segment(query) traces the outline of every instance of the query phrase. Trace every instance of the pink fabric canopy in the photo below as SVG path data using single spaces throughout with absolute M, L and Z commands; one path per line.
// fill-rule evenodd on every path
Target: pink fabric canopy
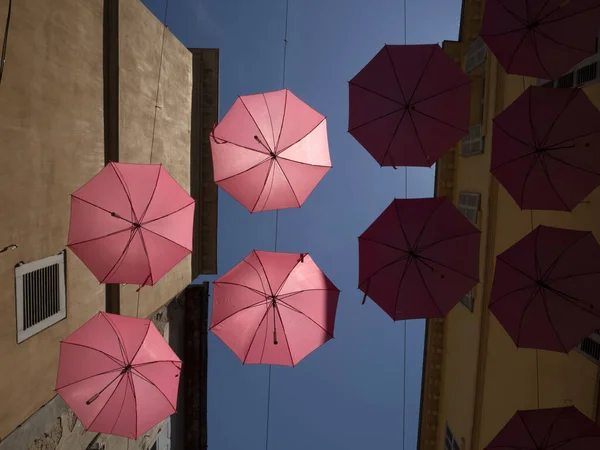
M 557 210 L 570 211 L 600 185 L 600 113 L 581 89 L 551 89 L 540 87 L 531 87 L 494 119 L 491 171 L 522 209 Z
M 137 439 L 147 431 L 175 412 L 176 408 L 181 362 L 166 342 L 150 320 L 134 318 L 100 312 L 61 342 L 56 390 L 74 412 L 86 430 Z
M 382 166 L 432 166 L 436 161 L 468 132 L 469 124 L 471 81 L 438 45 L 387 45 L 349 82 L 349 120 L 348 131 L 373 157 Z
M 322 272 L 308 254 L 268 252 L 255 250 L 231 270 L 214 282 L 212 318 L 210 328 L 236 355 L 244 364 L 272 364 L 286 366 L 294 366 L 310 353 L 333 337 L 336 311 L 340 292 Z
M 71 211 L 68 246 L 82 261 L 101 283 L 121 283 L 145 285 L 153 285 L 180 261 L 192 251 L 192 240 L 195 202 L 178 184 L 161 165 L 110 163 L 71 196 Z
M 595 330 L 600 328 L 600 298 L 597 293 L 600 282 L 600 246 L 591 232 L 539 226 L 537 228 L 497 257 L 495 272 L 489 308 L 505 329 L 518 347 L 549 350 L 567 353 Z
M 443 317 L 478 283 L 479 263 L 480 231 L 460 213 L 448 199 L 442 197 L 403 200 L 395 199 L 359 238 L 359 288 L 376 303 L 394 320 Z
M 295 96 L 290 90 L 285 90 L 239 97 L 211 135 L 211 144 L 215 182 L 251 212 L 255 212 L 300 207 L 331 167 L 327 135 L 326 119 Z
M 481 35 L 507 73 L 545 79 L 556 79 L 572 68 L 576 64 L 596 53 L 596 41 L 600 19 L 600 1 L 593 0 L 486 0 L 484 16 L 481 28 Z

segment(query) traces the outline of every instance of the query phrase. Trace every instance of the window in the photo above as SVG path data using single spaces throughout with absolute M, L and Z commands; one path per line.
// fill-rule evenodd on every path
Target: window
M 462 138 L 461 143 L 461 156 L 469 156 L 483 153 L 483 139 L 481 135 L 481 125 L 479 124 L 470 128 L 468 134 Z
M 481 93 L 481 106 L 480 117 L 482 124 L 484 120 L 485 104 L 485 97 L 486 81 L 484 76 L 481 81 L 482 88 Z M 482 150 L 483 152 L 483 147 Z
M 476 193 L 464 192 L 459 193 L 458 207 L 459 211 L 469 220 L 474 224 L 477 225 L 478 221 L 478 214 L 480 206 L 480 194 Z
M 486 58 L 486 46 L 484 41 L 479 37 L 470 44 L 467 50 L 465 65 L 465 70 L 467 73 L 471 71 L 479 66 L 485 62 Z
M 461 303 L 470 311 L 473 312 L 474 308 L 474 299 L 475 299 L 473 290 L 471 290 L 461 299 Z
M 454 435 L 450 429 L 448 425 L 446 425 L 446 433 L 444 446 L 444 450 L 460 450 L 460 447 Z
M 20 265 L 15 268 L 17 324 L 17 342 L 20 343 L 37 333 L 53 325 L 66 317 L 65 254 L 64 250 L 59 255 L 50 257 L 37 261 Z
M 583 340 L 577 347 L 578 351 L 597 363 L 600 363 L 600 329 L 599 329 Z

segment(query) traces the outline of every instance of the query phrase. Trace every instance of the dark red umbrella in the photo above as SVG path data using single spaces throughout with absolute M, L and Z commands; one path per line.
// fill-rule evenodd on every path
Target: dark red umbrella
M 559 210 L 570 211 L 600 185 L 600 113 L 581 89 L 551 89 L 540 87 L 531 87 L 494 119 L 491 171 L 522 209 Z
M 349 83 L 349 132 L 375 159 L 382 166 L 431 166 L 468 131 L 470 108 L 470 80 L 452 61 L 437 44 L 429 45 L 386 45 Z
M 480 231 L 458 211 L 449 200 L 441 197 L 403 200 L 395 199 L 359 238 L 359 288 L 385 311 L 393 320 L 444 317 L 463 296 L 478 283 Z
M 569 407 L 532 410 L 519 410 L 507 423 L 485 449 L 506 450 L 595 450 L 600 448 L 600 427 L 574 407 Z
M 505 329 L 518 347 L 568 352 L 587 336 L 600 327 L 600 297 L 597 292 L 600 281 L 600 246 L 591 232 L 538 226 L 535 230 L 497 257 L 496 267 L 489 308 Z
M 600 1 L 596 0 L 487 0 L 481 31 L 481 36 L 507 73 L 546 79 L 556 79 L 565 73 L 574 65 L 596 53 L 596 40 L 600 18 Z

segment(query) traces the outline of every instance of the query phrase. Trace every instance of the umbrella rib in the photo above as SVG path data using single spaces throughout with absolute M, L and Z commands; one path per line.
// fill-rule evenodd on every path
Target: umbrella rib
M 538 159 L 540 159 L 540 163 L 544 172 L 545 175 L 552 189 L 558 198 L 566 209 L 568 211 L 571 209 L 566 203 L 554 185 L 550 176 L 548 168 L 545 159 L 542 157 Z
M 497 257 L 497 260 L 502 262 L 511 268 L 530 280 L 534 283 L 538 281 L 533 278 L 528 274 L 501 258 L 501 255 Z
M 535 439 L 522 416 L 521 412 L 519 411 L 518 410 L 517 414 L 523 425 L 533 444 L 536 449 L 538 448 L 538 444 Z
M 193 205 L 195 205 L 195 200 L 192 200 L 190 203 L 172 212 L 156 218 L 145 222 L 141 223 L 142 227 L 145 225 L 152 223 L 170 216 L 182 211 L 183 210 Z
M 292 306 L 280 299 L 277 300 L 277 301 L 292 311 L 297 313 L 305 317 L 321 329 L 329 336 L 333 339 L 335 337 L 330 333 L 312 318 L 303 312 Z M 281 317 L 280 315 L 280 318 L 282 321 Z
M 122 263 L 122 261 L 126 255 L 128 251 L 130 245 L 136 234 L 136 230 L 137 229 L 133 228 L 128 231 L 130 231 L 130 235 L 129 239 L 124 248 L 121 254 L 109 271 L 105 275 L 100 282 L 104 283 L 107 278 L 115 272 Z
M 389 51 L 388 45 L 385 45 L 386 52 L 396 80 L 405 104 L 408 103 L 401 84 L 394 64 L 391 55 Z
M 266 108 L 268 113 L 271 126 L 271 130 L 273 139 L 274 146 L 275 144 L 275 137 L 273 123 L 272 118 L 268 104 L 266 98 L 265 94 L 263 92 L 262 96 L 265 103 Z M 274 152 L 276 149 L 275 147 Z
M 516 29 L 501 32 L 497 33 L 489 33 L 481 34 L 481 38 L 490 37 L 504 36 L 506 35 L 518 32 L 527 32 L 526 28 L 521 27 Z
M 167 401 L 171 407 L 175 412 L 176 408 L 171 402 L 160 388 L 153 382 L 147 377 L 141 373 L 139 371 L 132 368 L 132 370 L 130 371 L 132 375 L 136 375 L 139 378 L 156 388 L 156 389 Z
M 122 175 L 115 165 L 116 164 L 111 164 L 111 165 L 117 176 L 122 186 L 130 205 L 131 211 L 132 214 L 134 219 L 133 221 L 139 223 L 136 213 L 134 209 L 130 193 L 128 188 L 125 183 Z
M 560 337 L 555 327 L 554 322 L 550 316 L 547 299 L 545 295 L 544 289 L 540 289 L 540 292 L 542 299 L 546 316 L 551 326 L 553 333 L 563 349 L 565 353 L 568 353 L 569 351 L 565 346 Z
M 265 354 L 267 338 L 268 334 L 268 330 L 265 330 L 265 332 L 262 347 L 261 354 L 259 362 L 261 364 L 263 364 L 264 352 Z M 259 325 L 259 328 L 261 323 L 262 325 L 262 319 Z M 255 333 L 259 332 L 258 331 L 258 329 L 257 329 Z M 268 310 L 267 308 L 267 313 L 265 314 L 268 314 Z M 267 303 L 267 307 L 268 309 L 268 305 Z
M 537 29 L 533 34 L 538 34 L 543 37 L 547 39 L 557 45 L 589 55 L 594 54 L 584 49 L 583 49 L 561 42 L 558 41 L 551 36 Z M 544 25 L 546 24 L 542 24 L 540 25 Z
M 341 292 L 336 288 L 332 289 L 322 288 L 317 288 L 313 289 L 306 289 L 283 294 L 280 297 L 278 294 L 277 299 L 280 300 L 285 300 L 290 298 L 296 295 L 301 294 L 307 292 L 319 291 L 334 292 Z
M 404 107 L 405 105 L 401 102 L 371 89 L 370 89 L 351 81 L 349 84 L 356 87 L 364 90 L 378 96 Z
M 398 209 L 397 203 L 398 202 L 394 201 L 394 208 L 396 212 L 396 217 L 402 233 L 404 237 L 407 249 L 411 249 L 412 247 L 407 235 L 402 224 L 402 221 L 400 217 L 400 213 Z
M 109 434 L 112 434 L 114 429 L 119 421 L 119 419 L 122 413 L 126 397 L 126 391 L 125 394 L 123 396 L 121 407 L 120 407 L 118 415 L 117 415 L 110 432 Z M 128 379 L 127 382 L 128 384 Z
M 516 141 L 529 148 L 532 148 L 531 144 L 526 142 L 522 139 L 518 138 L 507 131 L 504 127 L 500 125 L 496 119 L 494 119 L 493 122 L 495 126 L 499 128 L 502 132 L 512 139 Z M 507 162 L 511 162 L 517 159 L 522 158 L 520 157 L 511 160 Z M 529 155 L 528 153 L 527 155 L 523 155 L 525 156 Z
M 285 328 L 284 322 L 280 313 L 279 308 L 276 303 L 274 308 L 281 322 L 282 332 L 285 338 L 287 348 L 290 356 L 290 360 L 293 368 L 294 366 L 295 368 L 295 364 L 291 349 Z
M 103 411 L 106 407 L 106 405 L 110 402 L 118 388 L 119 381 L 117 385 L 110 395 L 106 402 L 96 415 L 90 424 L 86 429 L 86 431 L 90 429 L 93 425 L 99 416 Z M 124 376 L 120 374 L 110 382 L 100 393 L 107 389 L 107 388 L 115 382 L 118 378 Z
M 430 222 L 432 218 L 439 209 L 444 203 L 443 201 L 440 201 L 431 212 L 423 224 L 416 239 L 414 245 L 417 249 L 424 233 Z
M 107 357 L 112 361 L 116 363 L 120 366 L 122 367 L 127 364 L 126 363 L 125 361 L 120 361 L 115 357 L 104 352 L 103 351 L 93 347 L 91 347 L 81 344 L 65 341 L 61 341 L 61 344 L 73 345 L 74 346 L 85 348 L 89 350 L 95 351 L 100 353 Z
M 327 119 L 324 115 L 323 118 L 309 131 L 302 137 L 300 138 L 296 141 L 281 150 L 277 151 L 277 156 L 289 149 L 300 142 L 308 136 L 314 131 Z
M 559 120 L 571 104 L 579 92 L 578 89 L 573 89 L 563 107 L 560 111 L 554 118 L 550 126 L 546 132 L 540 143 L 543 148 L 546 145 L 551 132 Z M 575 139 L 570 139 L 565 142 L 567 142 Z M 563 144 L 561 142 L 555 145 Z
M 520 49 L 523 43 L 530 33 L 529 31 L 526 31 L 521 38 L 516 46 L 514 51 L 511 56 L 507 67 L 506 72 L 509 73 L 515 57 L 518 52 Z
M 411 262 L 411 258 L 409 257 L 405 265 L 403 270 L 399 281 L 398 286 L 394 300 L 394 307 L 393 316 L 394 322 L 396 319 L 398 306 L 400 293 L 403 282 Z
M 362 240 L 361 239 L 366 241 L 382 245 L 396 250 L 401 251 L 406 253 L 407 251 L 406 249 L 402 249 L 382 242 L 371 239 L 366 238 L 362 237 L 357 238 L 360 240 Z
M 261 292 L 246 285 L 231 282 L 223 281 L 215 281 L 214 283 L 213 281 L 213 286 L 221 284 L 231 285 L 245 288 L 259 295 L 264 297 L 266 296 L 265 292 Z
M 242 363 L 245 364 L 246 361 L 250 350 L 255 340 L 256 336 L 264 321 L 271 307 L 271 304 L 267 304 L 267 307 L 263 316 L 258 325 L 252 338 L 250 342 Z M 263 347 L 263 351 L 264 353 L 264 348 L 266 345 L 265 343 Z M 265 332 L 267 333 L 267 329 Z
M 600 313 L 594 312 L 596 311 L 591 311 L 581 306 L 580 303 L 588 304 L 587 302 L 580 300 L 554 288 L 549 285 L 546 289 L 551 292 L 560 297 L 567 302 L 580 309 L 596 317 L 600 317 Z
M 540 10 L 539 9 L 539 14 L 536 20 L 539 23 L 545 19 L 549 17 L 561 9 L 561 7 L 559 4 L 555 9 L 551 10 L 547 15 L 542 16 L 542 14 L 548 5 L 549 1 L 551 0 L 546 0 L 544 4 Z
M 216 143 L 216 139 L 217 139 L 224 142 L 221 143 L 227 143 L 246 150 L 251 151 L 265 155 L 268 153 L 265 153 L 265 152 L 239 144 L 235 143 L 235 142 L 220 138 L 213 135 L 212 134 L 213 141 L 214 139 Z
M 546 155 L 548 158 L 563 164 L 574 169 L 579 170 L 586 173 L 598 176 L 600 176 L 600 173 L 580 167 L 577 166 L 571 163 L 569 163 L 553 155 L 547 154 Z
M 358 125 L 347 131 L 350 133 L 362 127 L 370 124 L 389 116 L 393 114 L 397 113 L 406 109 L 406 108 L 402 107 L 395 110 L 370 120 L 360 125 Z
M 302 259 L 299 259 L 292 268 L 286 276 L 277 290 L 274 294 L 271 295 L 277 296 L 280 294 L 279 293 L 285 284 L 288 280 L 292 273 L 296 268 L 302 261 Z M 266 276 L 266 271 L 265 274 Z
M 149 365 L 160 363 L 173 363 L 174 366 L 180 369 L 175 363 L 179 363 L 182 361 L 178 360 L 153 360 L 153 361 L 142 363 L 135 364 L 131 364 L 131 367 L 134 368 L 143 367 Z
M 118 371 L 122 371 L 123 367 L 122 366 L 108 371 L 97 373 L 93 375 L 88 376 L 66 384 L 56 388 L 56 392 L 57 392 L 66 388 L 87 380 L 103 375 Z
M 239 99 L 242 104 L 255 125 L 262 138 L 265 143 L 264 145 L 266 146 L 269 151 L 274 151 L 268 147 L 268 142 L 262 132 L 256 121 L 250 112 L 244 101 L 242 97 L 239 97 Z
M 510 15 L 519 22 L 525 27 L 527 26 L 527 23 L 524 21 L 522 17 L 515 13 L 507 7 L 506 6 L 501 0 L 496 0 L 499 5 Z
M 596 130 L 586 133 L 582 134 L 582 135 L 566 139 L 562 141 L 555 143 L 548 147 L 549 150 L 562 149 L 560 148 L 556 148 L 556 147 L 566 143 L 574 141 L 574 140 L 583 138 L 597 134 L 600 132 L 600 130 Z M 572 147 L 575 148 L 577 147 Z
M 528 102 L 528 117 L 531 133 L 533 140 L 534 144 L 534 148 L 538 148 L 539 145 L 538 142 L 536 130 L 533 123 L 532 112 L 532 105 L 531 107 L 532 99 L 532 91 L 533 90 L 529 89 L 525 92 L 527 92 Z
M 503 294 L 492 301 L 490 301 L 489 307 L 491 308 L 502 300 L 503 300 L 519 292 L 530 289 L 535 289 L 535 286 L 531 285 L 529 285 L 524 287 L 518 288 L 516 289 Z
M 270 284 L 270 279 L 269 281 L 268 275 L 264 266 L 257 252 L 255 252 L 256 256 L 257 259 L 262 269 L 265 276 L 265 278 L 269 287 L 269 292 L 271 293 L 271 297 L 275 295 Z
M 586 9 L 578 11 L 570 15 L 561 17 L 561 18 L 551 20 L 540 23 L 540 25 L 544 25 L 564 20 L 569 19 L 578 15 L 586 13 L 600 7 L 596 5 Z M 543 18 L 540 20 L 544 20 L 547 16 Z
M 68 244 L 69 247 L 75 246 L 92 242 L 109 237 L 113 236 L 117 234 L 122 233 L 127 231 L 131 232 L 133 227 L 129 227 L 124 229 L 113 232 L 106 235 L 90 239 L 83 241 Z
M 462 238 L 467 237 L 481 233 L 477 230 L 475 231 L 463 234 L 451 236 L 431 243 L 425 246 L 419 248 L 420 253 L 421 252 L 430 248 L 436 245 L 450 240 Z
M 469 130 L 465 130 L 459 127 L 453 125 L 445 121 L 430 115 L 419 110 L 415 108 L 413 111 L 445 125 L 452 128 L 462 132 L 465 133 Z M 409 110 L 409 115 L 411 114 Z
M 517 331 L 517 335 L 516 344 L 518 348 L 520 345 L 521 333 L 523 326 L 524 318 L 527 311 L 533 303 L 535 296 L 540 292 L 540 288 L 536 286 L 531 294 L 528 299 L 526 303 L 525 307 L 521 313 L 519 320 L 519 323 Z
M 450 92 L 461 88 L 467 86 L 471 84 L 471 80 L 469 80 L 466 82 L 445 90 L 421 99 L 414 102 L 413 105 L 417 105 L 423 102 L 427 101 L 431 99 Z
M 128 359 L 128 355 L 126 349 L 124 345 L 124 340 L 120 332 L 116 326 L 117 325 L 113 324 L 106 314 L 100 314 L 108 323 L 113 330 L 116 336 L 122 353 L 124 358 L 125 363 L 129 364 L 132 361 Z
M 412 104 L 411 103 L 417 91 L 420 86 L 422 80 L 436 52 L 436 48 L 432 46 L 432 50 L 430 55 L 418 79 L 414 89 L 408 101 L 408 104 Z
M 536 278 L 537 276 L 540 280 L 542 275 L 541 272 L 541 265 L 539 261 L 538 248 L 538 244 L 540 232 L 540 228 L 536 228 L 535 232 L 534 241 L 534 263 L 536 274 Z
M 268 170 L 262 187 L 252 208 L 253 213 L 266 187 L 272 167 L 273 167 L 273 159 L 271 158 L 270 157 Z M 267 196 L 267 200 L 270 193 L 270 191 L 268 195 Z M 273 179 L 272 181 L 271 185 L 272 187 Z M 265 202 L 265 207 L 266 205 L 266 200 Z M 273 177 L 274 179 L 274 175 L 273 173 Z
M 293 194 L 295 199 L 298 204 L 298 207 L 301 207 L 301 204 L 285 172 L 276 158 L 275 160 L 275 162 L 279 167 L 287 182 Z
M 477 282 L 475 283 L 479 283 L 479 280 L 473 277 L 444 264 L 429 258 L 419 255 L 419 259 L 425 260 L 438 265 L 454 272 L 471 280 Z
M 141 227 L 143 230 L 153 234 L 162 238 L 186 250 L 191 251 L 190 249 L 156 232 L 152 230 L 148 229 L 144 227 Z M 140 235 L 142 235 L 143 236 L 141 232 Z
M 152 268 L 148 251 L 143 234 L 140 229 L 139 233 L 142 244 L 143 249 L 148 263 L 149 274 L 143 282 L 142 287 L 145 285 L 149 278 L 153 286 L 155 281 L 152 272 Z M 158 236 L 174 243 L 174 242 L 167 238 L 159 235 L 151 230 L 146 230 Z M 176 244 L 183 248 L 186 248 L 178 244 Z M 185 249 L 188 250 L 190 249 Z
M 280 140 L 282 135 L 284 123 L 285 123 L 285 117 L 287 109 L 287 105 L 288 91 L 289 90 L 285 89 L 284 104 L 282 119 L 281 126 L 279 132 L 279 133 L 275 147 L 275 151 L 279 146 Z
M 546 73 L 549 79 L 554 79 L 545 66 L 540 55 L 537 41 L 536 36 L 536 30 L 534 30 L 531 34 L 531 35 L 536 56 L 541 66 Z
M 154 198 L 158 185 L 162 171 L 162 164 L 159 168 L 155 185 L 154 186 L 151 196 L 140 218 L 138 223 L 144 222 L 143 221 L 152 202 Z
M 82 198 L 81 198 L 74 194 L 71 194 L 71 197 L 83 202 L 89 205 L 99 209 L 106 212 L 107 213 L 112 215 L 113 212 L 94 204 Z M 130 224 L 133 224 L 133 222 L 126 219 L 120 216 L 113 216 L 124 221 Z
M 409 256 L 410 255 L 406 254 L 401 257 L 391 262 L 384 265 L 368 276 L 365 281 L 369 280 L 383 270 L 394 265 L 395 264 L 402 262 L 407 259 L 408 259 Z
M 259 272 L 257 268 L 256 268 L 245 259 L 242 260 L 242 261 L 249 265 L 256 273 L 259 278 L 262 287 L 264 292 L 264 295 L 267 296 L 267 289 L 265 289 L 265 286 Z M 263 271 L 265 278 L 267 278 L 267 276 L 264 270 Z M 270 291 L 272 296 L 272 293 L 269 288 L 269 293 Z M 256 254 L 256 253 L 256 251 L 254 251 L 252 252 Z M 256 255 L 257 257 L 258 259 L 258 256 Z M 267 281 L 268 283 L 268 278 Z
M 600 275 L 600 272 L 596 271 L 597 272 L 579 273 L 570 275 L 562 277 L 554 278 L 547 278 L 546 281 L 548 282 L 552 282 L 563 281 L 569 279 L 580 277 L 591 276 L 596 275 Z
M 523 184 L 521 190 L 519 202 L 519 206 L 522 210 L 523 207 L 525 192 L 529 178 L 536 164 L 539 160 L 540 159 L 538 154 L 534 154 L 534 155 L 530 162 L 528 169 L 524 178 Z
M 426 162 L 429 163 L 430 161 L 429 155 L 426 152 L 416 126 L 412 117 L 411 111 L 407 109 L 410 121 L 414 130 L 418 142 L 422 152 L 425 157 Z M 412 111 L 418 112 L 423 115 L 427 116 L 431 118 L 447 125 L 450 125 L 438 119 L 436 119 L 424 113 L 420 112 L 415 109 Z M 468 131 L 462 130 L 461 131 L 465 133 Z
M 419 263 L 418 258 L 415 263 L 417 270 L 425 288 L 431 299 L 433 303 L 438 311 L 441 317 L 445 316 L 444 315 L 431 292 L 427 283 L 423 275 L 418 263 Z
M 146 339 L 150 329 L 152 322 L 150 321 L 148 321 L 147 326 L 147 328 L 143 338 L 140 343 L 131 360 L 129 363 L 133 363 L 139 352 L 142 346 Z
M 389 153 L 393 143 L 395 137 L 406 114 L 407 109 L 404 109 L 396 127 L 393 134 L 392 135 L 390 141 L 381 161 L 381 164 L 383 164 Z
M 325 165 L 313 164 L 300 161 L 297 161 L 281 156 L 278 155 L 278 159 L 280 159 L 294 163 L 308 166 L 313 167 L 331 168 L 331 166 L 329 165 Z
M 218 180 L 215 180 L 215 183 L 220 183 L 246 173 L 272 159 L 268 156 L 265 156 L 265 158 L 254 165 L 240 172 Z M 260 152 L 261 154 L 265 155 L 264 153 Z
M 267 303 L 265 299 L 262 299 L 262 300 L 247 306 L 236 311 L 227 316 L 221 320 L 210 327 L 211 331 L 213 329 L 227 320 L 232 317 L 240 313 L 255 307 L 263 305 Z

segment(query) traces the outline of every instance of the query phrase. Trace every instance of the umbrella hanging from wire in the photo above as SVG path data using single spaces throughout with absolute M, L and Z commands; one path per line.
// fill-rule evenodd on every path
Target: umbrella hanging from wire
M 333 338 L 336 310 L 340 292 L 318 267 L 308 254 L 304 254 L 258 251 L 255 250 L 231 270 L 214 282 L 212 314 L 210 328 L 236 355 L 245 364 L 271 364 L 287 366 L 294 366 L 314 350 Z
M 518 347 L 557 351 L 567 353 L 600 326 L 600 299 L 596 293 L 600 280 L 600 246 L 591 232 L 539 226 L 537 228 L 497 257 L 495 272 L 489 308 Z
M 480 231 L 456 209 L 447 198 L 395 199 L 359 238 L 359 288 L 385 311 L 393 320 L 444 317 L 460 299 L 478 283 L 479 263 Z
M 180 261 L 192 251 L 192 239 L 195 202 L 161 165 L 110 163 L 93 178 L 71 196 L 71 210 L 68 246 L 91 271 L 100 283 L 120 283 L 146 285 L 153 285 Z
M 551 89 L 540 87 L 530 87 L 494 120 L 491 165 L 491 171 L 522 209 L 559 210 L 570 211 L 600 185 L 600 113 L 581 89 Z
M 61 342 L 56 391 L 71 408 L 86 430 L 137 439 L 147 431 L 175 412 L 182 363 L 150 320 L 128 317 L 100 312 Z
M 211 136 L 211 144 L 215 182 L 252 213 L 273 210 L 301 207 L 311 193 L 331 167 L 327 133 L 326 118 L 303 102 L 287 89 L 277 91 L 239 97 L 220 123 L 215 128 Z
M 431 166 L 462 137 L 468 132 L 469 124 L 471 81 L 438 45 L 386 45 L 349 83 L 349 94 L 350 102 L 348 131 L 373 157 L 382 166 Z
M 481 30 L 481 36 L 507 73 L 546 79 L 556 79 L 572 68 L 576 64 L 596 53 L 596 42 L 600 20 L 600 0 L 487 0 Z
M 542 409 L 534 410 L 519 410 L 484 449 L 488 450 L 594 450 L 600 448 L 600 427 L 574 407 L 570 407 Z

